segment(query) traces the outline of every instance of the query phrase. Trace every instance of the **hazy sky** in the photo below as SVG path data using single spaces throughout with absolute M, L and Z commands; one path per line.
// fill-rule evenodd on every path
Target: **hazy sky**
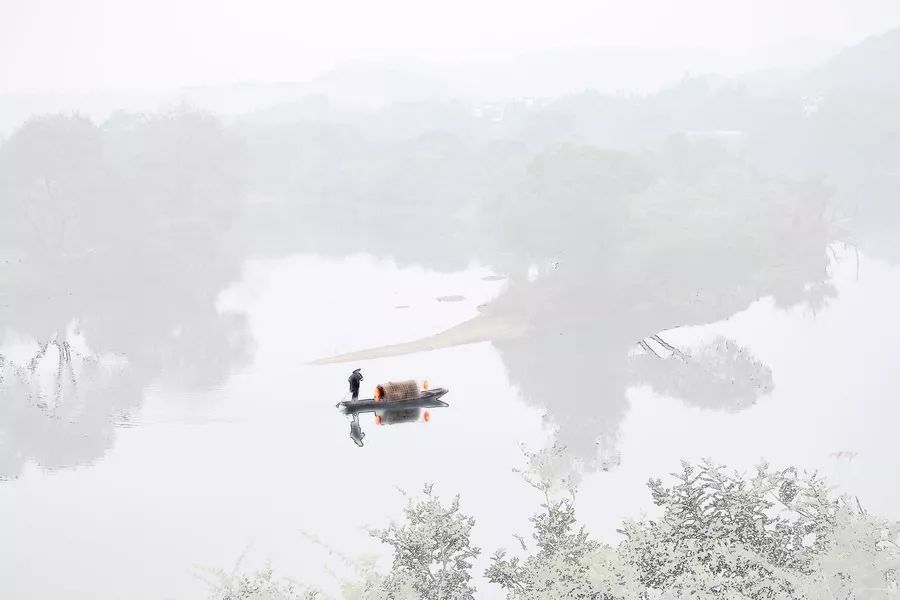
M 900 24 L 900 0 L 634 0 L 615 2 L 600 0 L 458 0 L 439 2 L 423 0 L 333 0 L 313 2 L 302 0 L 159 0 L 0 0 L 0 90 L 144 87 L 241 81 L 304 80 L 350 59 L 405 56 L 435 60 L 500 59 L 523 53 L 574 45 L 699 46 L 731 56 L 756 53 L 761 48 L 795 39 L 850 43 Z

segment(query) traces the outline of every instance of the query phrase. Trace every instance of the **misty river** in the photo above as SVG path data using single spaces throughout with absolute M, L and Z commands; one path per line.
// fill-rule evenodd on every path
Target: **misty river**
M 146 2 L 10 2 L 0 7 L 0 420 L 0 600 L 757 600 L 886 599 L 900 592 L 900 370 L 898 366 L 900 275 L 900 3 L 686 3 L 454 4 Z M 376 397 L 379 384 L 410 382 L 446 389 L 442 405 L 405 424 L 362 413 L 363 447 L 346 407 L 353 369 L 362 369 L 361 400 Z
M 509 546 L 540 502 L 508 502 L 509 497 L 530 498 L 513 469 L 522 466 L 520 443 L 535 449 L 553 439 L 553 410 L 567 411 L 573 400 L 550 395 L 528 402 L 491 341 L 343 364 L 309 365 L 317 358 L 424 338 L 471 319 L 510 283 L 477 264 L 457 273 L 439 273 L 358 254 L 340 258 L 303 255 L 244 261 L 240 280 L 217 295 L 218 312 L 247 319 L 246 359 L 214 385 L 191 388 L 161 379 L 146 382 L 141 406 L 118 417 L 113 428 L 85 426 L 80 438 L 61 441 L 51 466 L 25 461 L 0 484 L 0 531 L 8 543 L 0 544 L 0 576 L 7 598 L 178 599 L 196 597 L 204 591 L 196 569 L 232 565 L 245 550 L 250 565 L 269 559 L 281 573 L 333 590 L 337 583 L 327 569 L 334 561 L 304 533 L 349 556 L 372 552 L 387 560 L 388 552 L 362 530 L 400 516 L 404 500 L 397 488 L 416 493 L 427 480 L 444 496 L 460 493 L 463 508 L 476 517 L 476 534 L 485 547 Z M 659 393 L 638 381 L 628 386 L 625 405 L 612 408 L 604 361 L 621 360 L 604 354 L 603 329 L 571 342 L 597 369 L 583 368 L 572 385 L 588 415 L 566 414 L 568 420 L 605 418 L 610 434 L 597 452 L 603 463 L 586 474 L 579 497 L 580 517 L 597 536 L 614 541 L 620 520 L 652 508 L 646 478 L 676 470 L 680 460 L 708 456 L 731 467 L 749 469 L 761 459 L 817 469 L 885 516 L 900 517 L 900 491 L 893 465 L 900 396 L 894 333 L 884 327 L 900 304 L 900 268 L 845 250 L 830 268 L 837 294 L 822 308 L 777 309 L 765 296 L 726 320 L 663 332 L 666 342 L 685 350 L 724 335 L 771 369 L 772 386 L 752 403 L 727 410 Z M 335 403 L 347 396 L 347 375 L 356 366 L 363 370 L 362 397 L 383 380 L 424 379 L 449 390 L 449 408 L 433 410 L 430 422 L 378 427 L 364 414 L 365 447 L 359 449 L 348 437 L 348 420 L 335 411 Z M 212 336 L 195 341 L 185 361 L 199 369 L 220 359 L 224 342 Z M 531 354 L 531 378 L 553 377 L 541 371 L 554 349 Z M 3 350 L 10 359 L 35 353 L 25 338 Z M 51 346 L 44 356 L 48 381 L 55 376 L 58 350 Z M 40 438 L 38 428 L 16 433 Z M 593 306 L 598 316 L 615 306 Z M 565 259 L 549 271 L 567 269 Z M 642 353 L 636 339 L 632 357 Z M 322 315 L 341 315 L 334 323 Z

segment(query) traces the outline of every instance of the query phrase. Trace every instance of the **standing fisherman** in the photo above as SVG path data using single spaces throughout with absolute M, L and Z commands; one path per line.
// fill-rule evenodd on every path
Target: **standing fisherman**
M 362 370 L 358 368 L 354 370 L 348 379 L 350 385 L 350 389 L 352 396 L 352 400 L 357 400 L 359 394 L 360 382 L 364 379 L 360 372 Z

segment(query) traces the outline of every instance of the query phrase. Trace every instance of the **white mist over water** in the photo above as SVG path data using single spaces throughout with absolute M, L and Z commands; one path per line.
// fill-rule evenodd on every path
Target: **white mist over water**
M 117 428 L 115 445 L 92 466 L 46 471 L 30 466 L 17 478 L 0 484 L 0 580 L 7 595 L 24 600 L 44 598 L 119 599 L 193 598 L 204 592 L 191 566 L 229 566 L 248 545 L 250 565 L 270 557 L 280 573 L 335 589 L 324 568 L 334 560 L 302 538 L 302 530 L 348 554 L 385 551 L 361 530 L 399 517 L 404 499 L 393 486 L 414 492 L 431 479 L 442 497 L 460 493 L 464 510 L 476 518 L 476 540 L 486 550 L 475 566 L 479 573 L 492 549 L 515 545 L 510 533 L 527 533 L 527 519 L 540 503 L 511 470 L 522 462 L 519 441 L 533 448 L 547 442 L 549 432 L 539 410 L 524 405 L 507 379 L 503 363 L 489 343 L 376 360 L 356 365 L 305 366 L 310 357 L 429 335 L 475 315 L 475 307 L 495 296 L 506 283 L 484 280 L 489 272 L 477 266 L 456 274 L 439 274 L 358 255 L 341 260 L 302 256 L 247 263 L 242 281 L 222 294 L 220 307 L 248 312 L 256 349 L 254 360 L 219 387 L 190 394 L 158 388 L 148 390 L 143 408 L 128 427 Z M 630 403 L 619 437 L 620 467 L 586 476 L 579 499 L 579 516 L 595 534 L 612 541 L 620 519 L 651 508 L 646 477 L 676 470 L 680 459 L 709 456 L 734 468 L 749 468 L 761 458 L 818 469 L 861 499 L 872 512 L 899 517 L 900 491 L 892 475 L 897 465 L 891 445 L 900 416 L 894 342 L 886 329 L 900 300 L 900 269 L 862 256 L 858 281 L 854 261 L 845 259 L 834 270 L 840 296 L 819 313 L 773 310 L 765 298 L 725 322 L 666 333 L 667 341 L 688 346 L 721 332 L 752 349 L 774 372 L 775 390 L 749 409 L 735 414 L 707 411 L 636 388 L 629 393 Z M 363 393 L 383 379 L 428 378 L 433 384 L 450 388 L 449 408 L 434 411 L 430 422 L 379 428 L 363 417 L 366 447 L 357 448 L 348 437 L 348 423 L 333 407 L 346 392 L 346 375 L 357 365 L 364 371 Z M 465 295 L 463 302 L 438 302 L 439 295 Z M 840 451 L 857 453 L 852 460 L 831 456 Z M 339 323 L 323 316 L 341 314 Z

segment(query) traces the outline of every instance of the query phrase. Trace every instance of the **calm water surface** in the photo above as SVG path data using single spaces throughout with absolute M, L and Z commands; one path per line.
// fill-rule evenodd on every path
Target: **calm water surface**
M 243 280 L 220 295 L 220 310 L 247 313 L 254 343 L 252 363 L 235 372 L 219 387 L 191 393 L 155 384 L 146 389 L 142 409 L 117 427 L 108 452 L 92 464 L 51 470 L 29 463 L 19 477 L 0 483 L 0 585 L 5 597 L 21 599 L 184 599 L 204 596 L 195 567 L 229 567 L 246 549 L 248 567 L 270 558 L 277 571 L 335 590 L 335 580 L 325 569 L 336 561 L 301 535 L 306 531 L 346 554 L 384 553 L 362 530 L 400 516 L 404 500 L 397 487 L 413 492 L 430 479 L 443 496 L 461 493 L 463 509 L 476 517 L 476 539 L 484 550 L 479 571 L 495 548 L 513 546 L 512 533 L 528 533 L 528 518 L 541 501 L 511 470 L 522 465 L 520 443 L 536 448 L 552 439 L 543 408 L 523 403 L 498 353 L 489 342 L 347 365 L 307 366 L 315 358 L 427 336 L 475 316 L 478 307 L 496 297 L 506 284 L 479 267 L 448 276 L 359 256 L 339 260 L 297 255 L 283 260 L 246 263 Z M 840 296 L 823 310 L 775 310 L 765 297 L 723 323 L 668 331 L 667 341 L 686 348 L 721 334 L 736 340 L 772 369 L 775 389 L 746 410 L 731 412 L 702 409 L 637 386 L 629 390 L 627 411 L 618 426 L 618 467 L 586 476 L 579 500 L 581 516 L 595 534 L 612 541 L 620 519 L 651 509 L 645 481 L 677 469 L 680 458 L 709 458 L 742 469 L 762 459 L 820 470 L 874 511 L 900 518 L 895 434 L 900 423 L 896 306 L 900 306 L 900 269 L 862 256 L 858 273 L 854 259 L 842 261 L 832 271 Z M 383 379 L 428 378 L 433 385 L 450 387 L 449 408 L 433 412 L 431 422 L 381 428 L 364 418 L 365 448 L 357 448 L 348 437 L 349 424 L 333 407 L 347 392 L 346 376 L 356 366 L 364 368 L 363 394 Z M 604 403 L 601 381 L 578 401 L 585 406 Z M 491 586 L 480 585 L 486 597 L 500 597 Z M 550 414 L 556 398 L 545 399 Z

